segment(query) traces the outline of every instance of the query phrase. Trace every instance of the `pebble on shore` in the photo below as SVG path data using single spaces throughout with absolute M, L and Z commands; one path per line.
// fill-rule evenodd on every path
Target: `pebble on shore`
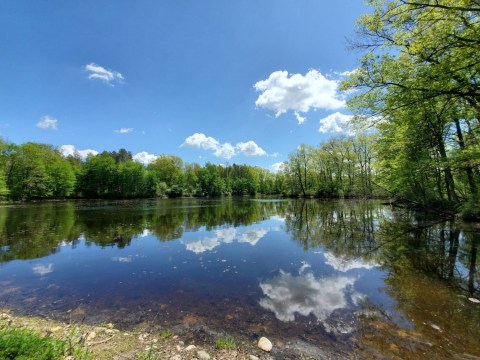
M 258 342 L 258 348 L 264 351 L 269 352 L 271 351 L 273 346 L 269 339 L 268 339 L 265 337 L 261 337 Z

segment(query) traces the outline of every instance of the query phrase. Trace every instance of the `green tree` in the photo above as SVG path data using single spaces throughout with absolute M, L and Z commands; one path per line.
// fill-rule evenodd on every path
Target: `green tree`
M 177 197 L 182 195 L 184 183 L 183 162 L 178 156 L 170 155 L 161 155 L 148 165 L 148 170 L 153 172 L 157 179 L 158 183 L 164 183 L 166 187 L 166 193 L 171 197 Z
M 69 162 L 61 156 L 58 150 L 49 145 L 32 143 L 25 143 L 25 144 L 13 147 L 8 156 L 8 163 L 7 184 L 9 191 L 9 196 L 14 200 L 44 199 L 49 198 L 63 198 L 69 196 L 73 191 L 75 184 L 75 174 Z
M 102 153 L 94 156 L 89 156 L 86 161 L 79 181 L 82 195 L 88 198 L 104 198 L 113 197 L 114 193 L 114 189 L 115 179 L 117 172 L 115 161 L 106 151 Z
M 360 36 L 353 46 L 367 49 L 366 53 L 360 60 L 360 66 L 343 85 L 344 89 L 362 89 L 349 100 L 349 106 L 356 116 L 357 121 L 367 124 L 376 123 L 379 133 L 380 172 L 385 180 L 384 185 L 399 196 L 426 204 L 439 202 L 454 204 L 476 196 L 479 179 L 479 147 L 478 116 L 480 112 L 480 89 L 478 80 L 479 68 L 480 39 L 479 7 L 476 1 L 440 0 L 436 1 L 372 0 L 367 3 L 373 7 L 373 12 L 360 18 L 357 24 Z

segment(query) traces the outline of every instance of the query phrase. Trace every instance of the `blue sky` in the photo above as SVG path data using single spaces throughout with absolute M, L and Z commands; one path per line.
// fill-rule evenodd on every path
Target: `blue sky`
M 350 118 L 344 104 L 345 94 L 338 92 L 338 82 L 345 72 L 355 69 L 359 54 L 347 49 L 346 37 L 353 37 L 355 19 L 369 10 L 358 0 L 241 0 L 89 1 L 14 1 L 0 0 L 0 134 L 4 139 L 18 144 L 30 141 L 53 144 L 66 152 L 92 150 L 99 151 L 126 148 L 144 162 L 159 154 L 176 154 L 186 162 L 243 163 L 271 168 L 273 164 L 284 161 L 301 143 L 315 145 L 339 133 Z

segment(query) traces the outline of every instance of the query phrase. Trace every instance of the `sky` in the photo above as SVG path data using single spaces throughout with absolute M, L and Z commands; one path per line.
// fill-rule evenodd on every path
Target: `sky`
M 339 82 L 357 67 L 359 54 L 348 49 L 347 38 L 354 37 L 355 19 L 370 10 L 359 0 L 207 0 L 75 1 L 53 0 L 0 0 L 0 136 L 5 140 L 19 144 L 31 141 L 53 145 L 67 155 L 76 151 L 83 157 L 90 153 L 128 149 L 139 162 L 147 163 L 162 154 L 178 155 L 186 162 L 225 164 L 246 164 L 264 167 L 273 171 L 301 144 L 316 145 L 346 131 L 351 117 L 345 103 L 346 95 L 339 90 Z

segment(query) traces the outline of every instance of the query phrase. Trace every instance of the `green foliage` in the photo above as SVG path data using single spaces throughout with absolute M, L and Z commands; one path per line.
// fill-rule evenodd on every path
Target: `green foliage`
M 73 192 L 75 184 L 75 174 L 70 163 L 60 155 L 56 149 L 49 145 L 31 143 L 27 143 L 19 146 L 12 146 L 5 161 L 9 164 L 8 169 L 6 182 L 9 190 L 9 197 L 14 200 L 38 199 L 61 198 L 67 197 Z
M 215 348 L 221 350 L 235 350 L 237 347 L 237 345 L 235 341 L 232 337 L 221 337 L 215 340 Z
M 2 328 L 0 331 L 0 359 L 19 359 L 17 360 L 26 359 L 51 360 L 63 358 L 64 352 L 66 345 L 64 341 L 41 337 L 30 330 L 14 328 Z
M 477 60 L 480 49 L 480 26 L 477 7 L 470 1 L 443 0 L 432 2 L 389 0 L 371 0 L 366 3 L 373 8 L 373 12 L 361 17 L 357 23 L 359 37 L 352 45 L 367 50 L 361 59 L 359 67 L 341 87 L 345 90 L 357 90 L 348 103 L 357 123 L 366 126 L 375 126 L 379 137 L 377 145 L 379 182 L 398 198 L 405 198 L 425 205 L 440 204 L 453 207 L 477 195 L 480 180 L 478 155 L 480 144 L 479 138 L 480 90 L 478 79 L 480 64 Z
M 480 221 L 480 197 L 477 193 L 477 195 L 471 198 L 466 202 L 462 205 L 461 211 L 461 215 L 464 220 L 471 221 Z
M 376 157 L 374 149 L 375 135 L 360 135 L 355 137 L 343 137 L 333 138 L 321 144 L 316 148 L 304 145 L 300 146 L 295 153 L 290 155 L 290 161 L 286 164 L 284 172 L 289 195 L 315 196 L 324 198 L 347 197 L 369 197 L 378 195 L 374 188 L 373 183 L 376 178 L 376 173 L 374 164 Z

